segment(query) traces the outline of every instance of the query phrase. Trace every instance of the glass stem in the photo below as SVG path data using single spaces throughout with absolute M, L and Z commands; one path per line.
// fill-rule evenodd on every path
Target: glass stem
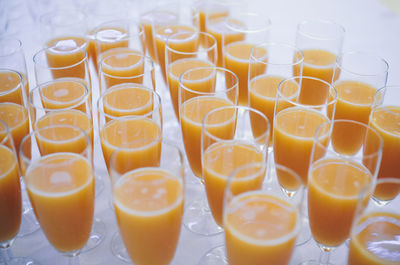
M 69 257 L 68 261 L 69 263 L 67 264 L 72 265 L 80 265 L 79 256 L 80 255 L 77 255 Z
M 320 253 L 319 260 L 319 264 L 324 265 L 328 265 L 329 263 L 331 251 L 327 249 L 322 249 Z
M 6 247 L 1 247 L 0 245 L 0 253 L 3 260 L 4 265 L 9 265 L 10 257 L 8 252 L 8 248 Z

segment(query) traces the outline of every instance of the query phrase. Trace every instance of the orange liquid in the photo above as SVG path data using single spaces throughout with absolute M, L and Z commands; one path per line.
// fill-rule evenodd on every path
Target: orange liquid
M 248 104 L 248 85 L 249 73 L 250 57 L 251 51 L 254 45 L 249 43 L 243 42 L 238 42 L 225 46 L 224 61 L 224 66 L 236 74 L 239 80 L 239 104 L 247 106 Z M 254 63 L 252 67 L 255 69 L 252 73 L 261 73 L 265 72 L 266 66 L 264 63 Z M 259 46 L 257 54 L 260 56 L 264 56 L 268 52 Z
M 229 12 L 228 8 L 222 6 L 211 2 L 200 2 L 199 4 L 193 12 L 193 24 L 198 26 L 198 30 L 201 32 L 206 32 L 207 24 L 208 20 L 218 19 L 219 18 L 221 19 L 228 16 Z
M 195 176 L 200 177 L 202 172 L 201 157 L 201 134 L 202 120 L 207 113 L 212 110 L 221 107 L 228 106 L 232 106 L 233 104 L 225 99 L 208 96 L 201 97 L 196 97 L 189 100 L 185 102 L 181 105 L 180 112 L 180 121 L 183 141 L 187 157 L 191 168 Z
M 169 25 L 158 28 L 155 32 L 155 44 L 157 56 L 157 60 L 161 69 L 165 81 L 166 79 L 166 70 L 165 59 L 166 55 L 165 52 L 166 42 L 169 36 L 177 33 L 186 32 L 195 34 L 195 28 L 190 26 L 182 25 Z M 170 48 L 178 52 L 193 52 L 197 50 L 197 35 L 191 36 L 191 34 L 182 34 L 181 39 L 172 41 L 169 42 Z M 166 56 L 169 56 L 169 63 L 181 58 L 185 58 L 181 54 L 171 53 Z
M 234 199 L 228 204 L 224 220 L 226 248 L 229 264 L 234 265 L 252 264 L 253 265 L 285 265 L 289 264 L 295 245 L 297 235 L 299 231 L 299 215 L 296 208 L 288 203 L 274 196 L 255 192 L 249 192 L 240 195 Z M 248 213 L 255 213 L 250 215 Z
M 0 120 L 4 121 L 8 125 L 14 142 L 15 150 L 19 150 L 20 143 L 25 136 L 29 133 L 29 118 L 28 111 L 23 106 L 13 103 L 0 103 Z
M 276 95 L 278 88 L 279 83 L 285 79 L 285 78 L 278 76 L 270 76 L 265 75 L 254 78 L 249 84 L 249 106 L 262 112 L 269 120 L 272 132 L 273 126 L 274 115 Z M 293 94 L 297 89 L 297 85 L 293 83 Z M 270 134 L 270 143 L 272 143 L 272 134 Z M 252 124 L 257 125 L 257 121 L 252 121 Z M 287 83 L 288 86 L 291 83 Z
M 120 117 L 132 115 L 132 116 L 145 115 L 149 113 L 153 110 L 153 101 L 152 94 L 147 90 L 137 87 L 131 87 L 122 87 L 117 89 L 111 90 L 103 96 L 103 107 L 104 113 L 110 116 L 115 117 Z M 107 122 L 112 119 L 106 117 Z
M 86 55 L 87 41 L 85 38 L 79 37 L 67 36 L 55 38 L 47 42 L 46 46 L 50 48 L 46 53 L 48 63 L 49 67 L 56 68 L 64 68 L 62 69 L 52 69 L 52 74 L 55 79 L 65 77 L 74 77 L 84 79 L 85 77 L 85 70 L 86 65 L 83 61 Z
M 53 111 L 48 113 L 39 119 L 35 124 L 34 128 L 40 129 L 50 125 L 67 125 L 76 126 L 86 132 L 91 140 L 93 147 L 93 126 L 91 118 L 86 114 L 80 111 L 76 110 L 64 110 L 60 111 Z M 71 148 L 74 149 L 74 147 Z
M 378 212 L 372 213 L 363 216 L 356 229 L 352 234 L 349 246 L 348 265 L 394 265 L 400 263 L 400 258 L 398 254 L 399 246 L 398 248 L 400 231 L 400 215 L 384 212 Z
M 385 107 L 392 112 L 385 111 L 383 107 L 378 107 L 372 111 L 369 125 L 373 128 L 376 129 L 383 139 L 384 144 L 383 144 L 381 164 L 378 175 L 378 178 L 400 178 L 400 174 L 398 168 L 400 153 L 400 107 L 396 106 Z M 393 199 L 399 193 L 399 188 L 395 186 L 383 185 L 376 190 L 374 196 L 383 200 Z M 367 141 L 371 140 L 367 136 Z
M 85 97 L 88 92 L 85 87 L 80 83 L 73 81 L 57 81 L 49 84 L 41 88 L 41 101 L 44 108 L 49 109 L 56 109 L 71 108 L 79 110 L 85 112 L 86 108 L 85 102 L 80 104 L 79 103 L 85 100 Z
M 321 114 L 315 111 L 295 108 L 288 108 L 278 113 L 275 118 L 274 131 L 274 153 L 275 163 L 286 166 L 296 172 L 306 184 L 309 164 L 313 143 L 314 134 L 317 127 L 323 123 L 328 121 L 328 118 Z
M 208 202 L 215 221 L 218 225 L 222 226 L 223 204 L 227 179 L 232 172 L 239 167 L 246 164 L 251 163 L 261 162 L 265 160 L 263 153 L 255 148 L 251 145 L 233 141 L 228 142 L 221 142 L 213 144 L 206 149 L 203 155 L 203 178 L 206 190 Z M 235 183 L 235 187 L 231 187 L 237 192 L 259 189 L 261 186 L 264 178 L 264 174 L 261 174 L 254 178 L 239 180 Z
M 213 66 L 213 64 L 209 62 L 197 59 L 182 59 L 172 63 L 168 67 L 168 85 L 172 102 L 176 116 L 179 120 L 179 77 L 187 70 L 199 67 L 206 67 Z M 197 91 L 211 91 L 212 88 L 215 87 L 215 76 L 209 76 L 212 78 L 199 80 L 195 82 L 190 82 L 190 89 Z
M 28 168 L 26 175 L 27 184 L 27 190 L 36 216 L 46 237 L 55 248 L 62 252 L 68 252 L 80 249 L 85 245 L 89 237 L 92 225 L 94 210 L 94 177 L 90 163 L 84 157 L 71 153 L 56 153 L 44 157 L 37 163 Z
M 14 72 L 9 71 L 5 70 L 7 71 L 0 71 L 0 102 L 9 102 L 18 104 L 22 105 L 24 104 L 23 91 L 21 86 L 20 85 L 21 80 L 20 79 L 19 75 Z
M 21 221 L 22 208 L 21 195 L 20 178 L 18 170 L 18 163 L 14 154 L 9 148 L 3 145 L 0 145 L 0 216 L 3 216 L 0 219 L 0 242 L 5 242 L 14 238 L 18 233 Z
M 109 169 L 111 154 L 119 147 L 127 148 L 118 158 L 114 166 L 121 171 L 126 171 L 126 167 L 130 170 L 135 169 L 140 167 L 155 166 L 159 164 L 161 152 L 161 129 L 153 120 L 146 118 L 140 118 L 136 119 L 114 120 L 106 124 L 100 132 L 101 143 L 104 157 L 107 166 Z
M 135 264 L 142 265 L 154 265 L 152 264 L 168 265 L 173 258 L 180 234 L 183 211 L 183 183 L 181 179 L 161 169 L 153 168 L 146 168 L 124 174 L 116 183 L 114 187 L 114 205 L 117 219 L 122 239 L 131 259 Z
M 96 40 L 95 51 L 96 55 L 94 56 L 96 59 L 96 63 L 98 64 L 102 58 L 102 54 L 107 51 L 116 48 L 125 48 L 129 46 L 128 33 L 125 28 L 111 27 L 106 27 L 97 31 L 96 35 L 97 39 Z
M 344 242 L 349 237 L 351 227 L 356 210 L 360 194 L 363 188 L 370 184 L 372 177 L 367 169 L 361 165 L 347 160 L 333 159 L 323 159 L 313 164 L 309 177 L 308 188 L 308 212 L 311 231 L 315 240 L 321 244 L 332 247 L 337 246 Z
M 145 64 L 143 57 L 140 53 L 126 53 L 133 51 L 126 48 L 118 48 L 104 52 L 102 58 L 104 58 L 101 66 L 107 88 L 110 88 L 112 86 L 123 83 L 137 83 L 142 84 Z
M 316 49 L 312 49 L 308 50 L 303 50 L 304 58 L 303 70 L 302 75 L 305 76 L 309 76 L 321 79 L 327 82 L 327 83 L 331 83 L 337 80 L 340 74 L 339 72 L 335 73 L 335 76 L 333 80 L 332 79 L 334 71 L 334 66 L 336 59 L 336 55 L 328 51 Z M 299 102 L 303 104 L 315 105 L 319 105 L 323 104 L 326 100 L 328 96 L 329 89 L 327 85 L 317 82 L 313 80 L 304 80 L 303 78 L 301 90 L 299 98 Z M 300 65 L 295 65 L 293 69 L 294 76 L 300 76 Z M 295 58 L 298 58 L 298 55 L 295 55 Z
M 212 23 L 208 23 L 207 28 L 207 33 L 212 34 L 210 35 L 214 36 L 217 41 L 218 58 L 217 62 L 217 66 L 222 67 L 224 66 L 224 46 L 225 46 L 233 42 L 241 41 L 245 39 L 245 34 L 240 32 L 236 32 L 230 29 L 226 26 L 223 18 L 219 19 L 215 19 Z M 239 20 L 237 23 L 240 24 Z

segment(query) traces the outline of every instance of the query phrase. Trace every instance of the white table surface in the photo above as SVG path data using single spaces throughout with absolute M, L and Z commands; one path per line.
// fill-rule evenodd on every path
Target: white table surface
M 304 19 L 313 18 L 323 18 L 333 20 L 343 25 L 346 30 L 343 51 L 361 50 L 373 52 L 387 60 L 390 65 L 388 83 L 389 85 L 400 84 L 400 15 L 378 0 L 277 0 L 255 1 L 247 0 L 248 9 L 262 13 L 271 18 L 272 22 L 272 28 L 271 41 L 277 41 L 294 42 L 296 27 L 297 23 Z M 109 206 L 109 182 L 98 141 L 95 139 L 96 167 L 96 173 L 103 176 L 106 187 L 96 199 L 95 216 L 102 219 L 106 223 L 107 231 L 105 239 L 96 249 L 81 254 L 81 264 L 126 264 L 113 256 L 110 249 L 110 240 L 117 228 L 115 217 Z M 37 1 L 35 0 L 0 0 L 8 3 L 8 9 L 9 27 L 6 35 L 15 36 L 23 41 L 28 68 L 30 84 L 34 84 L 32 58 L 34 52 L 38 50 L 43 41 L 37 32 L 37 25 L 29 15 L 27 1 Z M 17 238 L 12 247 L 13 256 L 28 256 L 35 259 L 43 265 L 67 264 L 67 259 L 56 251 L 48 242 L 40 230 L 30 235 Z M 209 237 L 196 235 L 182 227 L 180 241 L 172 264 L 181 265 L 188 265 L 197 264 L 201 256 L 209 249 L 223 243 L 223 234 Z M 310 240 L 306 245 L 296 248 L 291 264 L 297 264 L 301 261 L 318 257 L 319 251 L 314 241 Z M 203 186 L 196 184 L 188 183 L 186 189 L 186 204 L 203 194 Z M 177 125 L 170 103 L 166 100 L 163 104 L 167 114 L 164 119 L 168 125 L 163 128 L 167 130 Z M 335 264 L 346 264 L 347 246 L 342 246 L 332 254 L 331 261 Z M 169 95 L 158 72 L 158 91 L 164 96 Z M 397 94 L 398 105 L 400 105 L 400 90 Z M 95 92 L 97 83 L 93 82 Z M 181 145 L 181 139 L 177 138 L 179 144 Z M 400 6 L 400 1 L 396 4 Z

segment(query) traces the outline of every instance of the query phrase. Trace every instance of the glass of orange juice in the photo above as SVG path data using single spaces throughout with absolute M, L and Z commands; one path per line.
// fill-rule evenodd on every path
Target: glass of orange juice
M 296 47 L 302 51 L 304 56 L 303 70 L 303 76 L 309 76 L 324 80 L 329 83 L 336 81 L 340 75 L 339 70 L 334 73 L 336 58 L 341 52 L 345 33 L 345 29 L 340 25 L 335 22 L 327 20 L 314 19 L 312 20 L 304 20 L 298 24 L 296 34 Z M 307 80 L 304 80 L 302 84 L 302 90 L 299 101 L 305 104 L 319 104 L 319 101 L 326 96 L 321 94 L 319 85 L 311 79 Z M 299 67 L 294 67 L 293 70 L 295 75 L 300 75 L 300 71 Z
M 101 91 L 103 92 L 110 87 L 118 84 L 127 83 L 138 83 L 156 90 L 155 70 L 153 62 L 151 58 L 138 51 L 132 50 L 128 48 L 116 48 L 104 53 L 103 59 L 99 63 L 99 75 Z
M 217 256 L 207 255 L 203 257 L 201 264 L 230 264 L 234 265 L 245 264 L 263 265 L 267 264 L 282 265 L 287 265 L 290 261 L 295 248 L 296 239 L 300 231 L 301 225 L 302 213 L 301 209 L 304 195 L 304 185 L 300 185 L 294 197 L 288 197 L 279 189 L 269 189 L 265 186 L 247 186 L 242 184 L 255 179 L 266 171 L 267 163 L 263 163 L 257 163 L 245 164 L 231 173 L 227 181 L 224 200 L 223 219 L 223 223 L 225 232 L 226 263 L 212 263 Z M 296 179 L 301 184 L 301 178 Z M 224 257 L 225 253 L 221 252 Z
M 377 180 L 376 189 L 381 185 L 389 187 L 397 188 L 397 192 L 393 194 L 392 203 L 384 205 L 377 205 L 371 201 L 368 205 L 360 203 L 359 209 L 352 227 L 350 238 L 348 258 L 348 265 L 365 264 L 388 265 L 398 264 L 400 260 L 398 249 L 399 240 L 398 236 L 400 232 L 400 212 L 398 206 L 399 202 L 400 178 L 383 178 Z
M 24 106 L 26 102 L 24 98 L 25 93 L 23 84 L 22 77 L 18 72 L 7 68 L 0 68 L 0 102 L 6 102 L 15 103 Z
M 20 229 L 22 217 L 22 199 L 19 167 L 17 155 L 14 146 L 10 130 L 6 123 L 0 120 L 0 200 L 0 221 L 0 250 L 2 258 L 5 264 L 19 264 L 23 265 L 31 264 L 33 265 L 38 263 L 28 258 L 12 258 L 9 254 L 10 248 Z
M 293 67 L 298 67 L 300 70 L 299 76 L 303 75 L 301 71 L 304 58 L 302 52 L 295 47 L 289 44 L 283 43 L 267 42 L 253 47 L 250 56 L 249 76 L 248 83 L 249 106 L 258 110 L 265 114 L 271 123 L 271 128 L 273 128 L 273 122 L 275 105 L 275 101 L 279 83 L 288 78 L 294 76 Z M 272 142 L 272 133 L 271 136 L 271 144 Z
M 274 114 L 273 143 L 274 163 L 286 166 L 294 171 L 302 178 L 304 183 L 307 183 L 308 170 L 314 135 L 316 128 L 323 123 L 332 120 L 334 114 L 336 102 L 336 91 L 334 87 L 327 82 L 317 78 L 303 76 L 303 77 L 296 76 L 284 80 L 280 84 L 278 88 Z M 302 82 L 311 80 L 319 85 L 323 89 L 322 93 L 327 96 L 321 101 L 319 105 L 310 105 L 299 103 L 299 96 L 303 88 Z
M 308 177 L 308 215 L 311 232 L 320 249 L 320 256 L 318 260 L 307 261 L 301 264 L 329 264 L 329 258 L 332 251 L 339 246 L 350 236 L 350 232 L 357 210 L 357 205 L 367 203 L 373 192 L 381 160 L 383 140 L 376 130 L 362 123 L 349 120 L 335 120 L 324 123 L 318 127 L 315 133 Z M 360 136 L 364 139 L 357 153 L 349 154 L 342 154 L 339 141 L 333 132 L 336 125 L 341 127 L 350 126 L 363 128 L 363 132 Z
M 376 129 L 383 139 L 384 144 L 383 147 L 381 165 L 378 175 L 378 179 L 393 178 L 400 179 L 400 175 L 397 169 L 398 158 L 400 155 L 400 105 L 398 101 L 398 93 L 400 86 L 387 86 L 380 89 L 375 94 L 373 106 L 369 120 L 369 126 Z M 387 185 L 381 185 L 383 186 L 377 187 L 373 197 L 375 202 L 382 205 L 386 204 L 391 201 L 396 193 Z
M 92 148 L 89 136 L 80 128 L 68 125 L 54 125 L 35 130 L 23 139 L 20 149 L 20 158 L 22 173 L 27 186 L 27 191 L 36 216 L 40 223 L 43 232 L 52 246 L 69 258 L 71 264 L 79 264 L 79 255 L 82 249 L 88 241 L 93 224 L 95 191 L 94 176 L 92 165 Z
M 170 94 L 172 105 L 174 109 L 176 117 L 179 119 L 179 77 L 186 71 L 198 67 L 208 67 L 215 66 L 217 57 L 216 42 L 215 38 L 209 34 L 201 32 L 179 32 L 169 36 L 166 42 L 165 53 L 167 82 Z M 200 45 L 200 38 L 204 42 Z
M 102 54 L 107 51 L 116 48 L 129 48 L 136 51 L 145 52 L 144 39 L 144 30 L 142 26 L 134 20 L 130 19 L 118 19 L 116 20 L 108 21 L 101 24 L 94 29 L 95 47 L 94 51 L 97 65 L 102 59 Z
M 160 147 L 160 152 L 154 164 L 150 164 L 145 167 L 135 168 L 130 164 L 131 160 L 127 159 L 127 148 L 116 149 L 111 156 L 110 166 L 113 194 L 113 204 L 121 237 L 118 244 L 112 245 L 113 254 L 126 255 L 124 260 L 138 264 L 168 264 L 172 262 L 179 239 L 183 215 L 184 199 L 184 158 L 182 153 L 176 145 L 163 141 Z M 117 243 L 114 239 L 112 243 Z M 119 245 L 120 249 L 116 249 Z
M 10 37 L 0 37 L 0 47 L 3 47 L 0 51 L 0 68 L 13 70 L 21 75 L 23 82 L 23 87 L 24 85 L 26 96 L 29 92 L 29 84 L 28 73 L 25 58 L 22 42 L 20 40 Z M 3 76 L 3 74 L 0 75 Z

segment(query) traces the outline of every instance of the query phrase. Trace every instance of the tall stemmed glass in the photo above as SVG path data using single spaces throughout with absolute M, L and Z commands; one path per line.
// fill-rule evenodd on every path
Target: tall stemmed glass
M 334 120 L 320 125 L 315 132 L 308 176 L 308 213 L 310 226 L 313 237 L 321 250 L 319 259 L 303 262 L 302 265 L 311 264 L 329 264 L 329 258 L 332 251 L 339 246 L 350 236 L 350 232 L 359 202 L 366 203 L 372 195 L 380 165 L 383 145 L 383 140 L 376 130 L 362 123 L 349 120 Z M 342 128 L 363 128 L 362 144 L 356 152 L 351 154 L 342 151 L 341 142 L 349 139 L 337 138 L 333 132 L 336 125 Z
M 400 88 L 400 86 L 388 86 L 378 90 L 375 95 L 374 102 L 369 121 L 369 126 L 377 130 L 383 139 L 384 145 L 383 145 L 381 166 L 378 175 L 378 179 L 393 178 L 400 179 L 400 175 L 397 169 L 398 159 L 400 156 L 400 106 L 397 94 Z M 380 205 L 384 205 L 390 202 L 396 195 L 396 189 L 387 185 L 381 185 L 376 187 L 376 188 L 373 198 L 376 203 Z
M 21 264 L 19 265 L 36 264 L 36 262 L 28 258 L 15 258 L 9 255 L 10 248 L 19 231 L 22 217 L 22 200 L 19 165 L 17 156 L 10 131 L 6 123 L 0 120 L 0 180 L 0 216 L 2 216 L 0 219 L 0 250 L 3 261 L 5 265 Z
M 304 186 L 301 179 L 297 176 L 295 180 L 298 184 L 296 195 L 292 197 L 288 197 L 279 189 L 270 189 L 265 186 L 253 187 L 249 187 L 243 186 L 243 182 L 251 181 L 264 171 L 268 164 L 264 163 L 262 164 L 246 164 L 234 171 L 228 178 L 225 192 L 223 221 L 225 232 L 226 261 L 218 264 L 229 264 L 233 265 L 246 264 L 263 265 L 267 264 L 282 265 L 287 265 L 290 261 L 295 248 L 296 239 L 301 229 L 302 211 L 302 207 L 304 195 Z
M 221 21 L 221 19 L 217 19 L 209 23 L 207 31 L 215 37 L 219 46 L 218 53 L 218 61 L 217 65 L 222 65 L 236 74 L 239 79 L 239 104 L 248 106 L 248 91 L 249 69 L 251 51 L 254 46 L 268 41 L 271 24 L 271 21 L 264 15 L 253 13 L 239 13 L 235 14 L 232 14 Z M 262 52 L 262 47 L 258 47 L 259 52 Z
M 376 205 L 372 200 L 367 206 L 365 202 L 359 202 L 359 207 L 352 228 L 350 238 L 348 258 L 348 265 L 364 264 L 391 265 L 400 264 L 399 248 L 400 218 L 399 203 L 400 179 L 396 178 L 382 178 L 377 180 L 375 192 L 379 186 L 391 187 L 393 192 L 391 198 L 394 203 L 382 205 Z
M 202 177 L 201 144 L 201 123 L 205 115 L 210 111 L 217 108 L 225 106 L 234 106 L 237 104 L 238 90 L 238 80 L 235 74 L 224 68 L 212 67 L 201 67 L 191 69 L 183 73 L 179 80 L 179 100 L 180 124 L 182 136 L 187 158 L 192 172 L 190 175 L 196 179 L 193 184 L 197 187 Z M 186 207 L 184 223 L 190 230 L 198 234 L 205 235 L 212 235 L 221 232 L 221 228 L 210 218 L 210 211 L 204 197 L 198 200 L 195 200 Z
M 115 150 L 110 159 L 110 168 L 112 183 L 114 208 L 118 223 L 119 231 L 129 256 L 127 261 L 136 264 L 171 264 L 178 244 L 183 216 L 184 204 L 184 157 L 178 147 L 163 140 L 159 153 L 155 154 L 153 162 L 145 167 L 138 168 L 132 163 L 132 154 L 125 148 Z
M 312 19 L 308 20 L 304 20 L 298 24 L 296 34 L 296 42 L 295 46 L 302 51 L 304 56 L 303 71 L 303 76 L 308 76 L 324 80 L 329 83 L 336 81 L 340 74 L 337 70 L 334 75 L 334 73 L 336 58 L 342 51 L 345 29 L 340 25 L 332 21 L 316 19 Z M 321 92 L 325 91 L 319 87 L 319 83 L 314 81 L 313 79 L 308 79 L 303 81 L 302 86 L 302 91 L 300 95 L 299 102 L 306 104 L 317 104 L 321 99 L 327 96 Z M 294 75 L 300 75 L 300 70 L 298 67 L 294 67 Z
M 53 247 L 68 257 L 69 264 L 79 264 L 79 254 L 89 239 L 93 221 L 95 192 L 94 176 L 92 160 L 92 150 L 90 138 L 85 132 L 77 127 L 66 125 L 53 125 L 34 131 L 23 139 L 20 148 L 20 160 L 22 173 L 27 186 L 27 190 L 37 218 L 46 237 Z

